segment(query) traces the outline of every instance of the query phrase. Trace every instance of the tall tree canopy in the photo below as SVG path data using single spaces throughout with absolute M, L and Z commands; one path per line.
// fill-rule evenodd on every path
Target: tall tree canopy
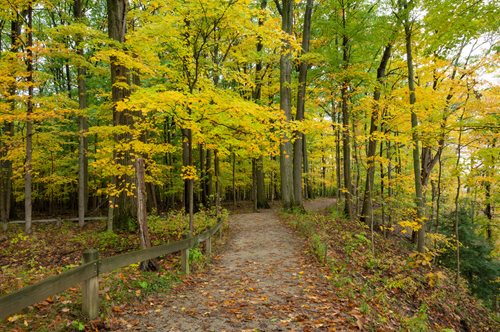
M 303 199 L 332 194 L 348 219 L 360 219 L 375 229 L 412 233 L 419 252 L 432 251 L 436 244 L 431 235 L 453 222 L 458 264 L 463 219 L 471 220 L 478 227 L 468 227 L 498 248 L 498 227 L 499 93 L 498 74 L 500 9 L 495 1 L 403 0 L 325 0 L 317 1 L 218 0 L 126 1 L 36 0 L 0 1 L 0 218 L 5 227 L 8 220 L 26 219 L 26 232 L 30 233 L 32 217 L 69 211 L 78 214 L 81 227 L 89 214 L 108 214 L 108 228 L 126 228 L 135 223 L 136 159 L 144 160 L 148 210 L 161 210 L 184 206 L 192 230 L 192 215 L 202 207 L 210 208 L 220 201 L 255 200 L 255 209 L 269 207 L 268 202 L 280 199 L 284 209 L 302 209 Z

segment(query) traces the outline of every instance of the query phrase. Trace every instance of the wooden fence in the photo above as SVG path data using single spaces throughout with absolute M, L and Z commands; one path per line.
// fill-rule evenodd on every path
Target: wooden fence
M 64 221 L 77 221 L 80 219 L 77 217 L 72 217 L 70 218 L 60 218 L 42 219 L 38 219 L 32 220 L 32 223 L 60 223 Z M 107 216 L 99 216 L 97 217 L 85 217 L 84 220 L 87 221 L 98 221 L 107 220 Z M 12 221 L 8 221 L 7 224 L 24 224 L 26 220 L 14 220 Z
M 222 223 L 220 220 L 215 226 L 193 237 L 170 243 L 141 250 L 133 251 L 99 260 L 97 251 L 93 249 L 86 250 L 83 254 L 83 262 L 80 266 L 73 268 L 58 275 L 50 277 L 33 285 L 25 287 L 12 293 L 0 297 L 0 319 L 4 319 L 29 306 L 44 300 L 48 297 L 54 295 L 78 284 L 82 283 L 82 311 L 91 319 L 98 317 L 98 279 L 100 274 L 107 273 L 119 268 L 172 253 L 181 252 L 181 267 L 184 274 L 189 274 L 189 250 L 204 241 L 206 253 L 210 256 L 212 238 L 221 228 Z

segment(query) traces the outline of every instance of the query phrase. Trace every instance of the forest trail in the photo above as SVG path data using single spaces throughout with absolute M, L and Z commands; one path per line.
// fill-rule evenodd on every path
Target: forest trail
M 230 217 L 229 239 L 221 254 L 215 258 L 208 270 L 192 276 L 169 294 L 158 295 L 129 314 L 126 329 L 140 331 L 325 331 L 357 329 L 356 318 L 343 310 L 345 303 L 339 299 L 331 301 L 336 298 L 322 274 L 319 266 L 311 257 L 306 255 L 303 239 L 285 226 L 278 219 L 276 211 L 269 210 L 258 213 L 237 214 Z M 335 201 L 324 200 L 309 202 L 306 207 L 313 210 L 322 210 Z

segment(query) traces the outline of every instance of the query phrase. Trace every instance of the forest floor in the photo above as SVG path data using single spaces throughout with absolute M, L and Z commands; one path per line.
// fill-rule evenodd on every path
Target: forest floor
M 349 312 L 349 305 L 344 298 L 332 301 L 336 296 L 321 267 L 308 253 L 303 239 L 281 223 L 275 210 L 263 210 L 258 213 L 235 214 L 230 217 L 228 241 L 219 255 L 213 258 L 213 262 L 208 269 L 192 275 L 170 293 L 152 296 L 141 304 L 131 308 L 123 318 L 123 329 L 141 331 L 273 331 L 298 330 L 308 331 L 329 330 L 350 330 L 359 328 L 359 312 Z M 307 202 L 306 208 L 314 211 L 323 210 L 334 203 L 331 198 Z
M 217 235 L 212 257 L 206 257 L 200 247 L 191 250 L 192 274 L 184 277 L 179 270 L 179 255 L 168 255 L 159 261 L 161 269 L 155 272 L 142 272 L 136 264 L 100 276 L 100 317 L 89 322 L 82 314 L 80 289 L 76 286 L 30 307 L 0 323 L 0 331 L 72 331 L 363 331 L 500 331 L 500 321 L 468 294 L 463 281 L 457 286 L 452 272 L 430 263 L 428 255 L 416 255 L 410 242 L 398 236 L 371 231 L 367 225 L 342 218 L 334 208 L 335 199 L 318 199 L 306 202 L 307 213 L 284 213 L 276 203 L 272 209 L 253 214 L 251 202 L 241 202 L 225 206 L 231 212 L 221 240 Z M 97 248 L 102 258 L 136 249 L 139 245 L 136 232 L 104 232 L 105 224 L 94 222 L 81 229 L 75 223 L 37 224 L 31 237 L 24 235 L 21 225 L 12 225 L 6 234 L 0 234 L 0 296 L 80 264 L 80 253 L 87 248 Z M 153 245 L 180 239 L 185 230 L 185 215 L 173 212 L 162 216 L 150 216 L 149 222 Z M 200 211 L 195 218 L 195 231 L 200 232 L 216 223 L 216 217 L 205 211 Z

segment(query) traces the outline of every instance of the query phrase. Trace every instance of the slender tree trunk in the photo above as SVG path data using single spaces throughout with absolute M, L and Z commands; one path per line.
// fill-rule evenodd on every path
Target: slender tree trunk
M 351 154 L 350 141 L 349 118 L 348 104 L 347 89 L 347 82 L 343 82 L 341 91 L 342 97 L 342 120 L 343 128 L 342 132 L 343 150 L 343 164 L 344 186 L 343 186 L 345 194 L 344 193 L 345 199 L 344 212 L 347 217 L 352 220 L 354 216 L 353 213 L 353 205 L 352 207 L 353 197 L 352 181 L 351 170 Z
M 264 173 L 264 168 L 263 157 L 261 154 L 255 161 L 256 188 L 257 191 L 256 196 L 257 209 L 262 208 L 266 209 L 270 207 L 267 201 L 265 192 Z M 258 61 L 256 64 L 256 68 L 255 72 L 256 78 L 256 86 L 254 92 L 253 98 L 256 102 L 261 100 L 262 86 L 263 81 L 262 72 L 262 61 Z M 262 40 L 259 36 L 257 46 L 257 52 L 260 54 L 263 48 Z M 267 0 L 261 0 L 261 9 L 265 10 L 267 6 Z M 265 22 L 261 19 L 259 19 L 259 26 L 262 26 Z
M 199 144 L 199 155 L 200 173 L 200 177 L 201 197 L 201 201 L 204 207 L 208 207 L 208 199 L 206 189 L 207 175 L 207 171 L 204 164 L 205 164 L 205 156 L 203 144 Z
M 321 169 L 321 195 L 322 197 L 326 197 L 327 193 L 325 192 L 327 191 L 326 184 L 326 165 L 325 152 L 324 148 L 320 151 L 322 152 L 321 159 L 322 166 Z
M 342 176 L 341 171 L 342 167 L 341 148 L 341 119 L 340 121 L 341 113 L 337 110 L 334 115 L 336 119 L 335 134 L 335 142 L 336 146 L 335 153 L 336 175 L 336 198 L 337 210 L 340 206 L 340 202 L 342 195 Z
M 233 151 L 232 156 L 232 190 L 233 206 L 236 207 L 237 198 L 236 191 L 235 179 L 236 173 L 236 155 Z
M 461 115 L 459 119 L 459 132 L 457 148 L 457 158 L 456 162 L 455 167 L 457 174 L 457 185 L 455 197 L 455 211 L 454 230 L 455 234 L 456 256 L 456 282 L 458 285 L 460 273 L 460 248 L 459 227 L 460 217 L 459 204 L 461 185 L 460 164 L 462 148 L 462 121 L 464 116 L 465 110 Z
M 205 184 L 206 186 L 206 190 L 207 198 L 209 205 L 213 204 L 215 200 L 214 200 L 212 196 L 213 194 L 213 181 L 212 158 L 212 154 L 211 150 L 207 149 L 205 159 L 206 157 L 206 166 L 207 180 Z
M 494 224 L 493 215 L 494 215 L 493 210 L 492 197 L 491 182 L 488 180 L 484 182 L 485 192 L 485 204 L 484 213 L 488 220 L 486 231 L 486 235 L 488 240 L 492 245 L 494 244 L 493 231 Z M 487 171 L 488 177 L 489 179 L 492 175 L 492 170 L 494 173 L 495 157 L 491 154 L 489 163 L 490 167 Z M 496 148 L 496 138 L 494 138 L 490 148 Z
M 391 146 L 390 141 L 387 141 L 386 156 L 388 160 L 387 171 L 387 184 L 388 206 L 388 221 L 389 227 L 392 226 L 392 213 L 393 209 L 392 200 L 393 195 L 392 178 L 392 163 Z M 381 202 L 385 205 L 387 204 L 383 202 Z M 386 230 L 386 228 L 384 228 L 384 233 Z M 383 222 L 385 226 L 385 221 L 383 221 Z
M 273 203 L 276 197 L 276 173 L 273 168 L 272 172 L 271 170 L 270 181 L 270 199 Z M 274 158 L 272 156 L 271 158 L 271 162 L 274 162 Z
M 265 185 L 263 167 L 264 160 L 263 156 L 260 156 L 260 157 L 256 159 L 257 193 L 257 208 L 262 209 L 266 209 L 270 208 L 270 206 L 267 200 L 265 189 Z
M 72 98 L 71 89 L 72 91 L 71 74 L 70 67 L 67 59 L 65 65 L 66 83 L 66 89 L 68 94 L 68 98 L 70 99 Z
M 417 116 L 412 106 L 416 103 L 414 72 L 412 46 L 412 29 L 409 14 L 410 8 L 407 0 L 403 0 L 402 3 L 405 14 L 404 25 L 408 76 L 409 98 L 411 113 L 412 139 L 414 144 L 413 149 L 413 164 L 415 187 L 415 196 L 417 211 L 417 220 L 420 224 L 417 237 L 417 250 L 420 252 L 424 252 L 425 246 L 425 235 L 424 206 L 421 173 L 421 163 L 419 146 L 420 144 L 417 129 L 419 125 Z
M 88 144 L 86 136 L 88 129 L 87 118 L 82 113 L 79 117 L 79 177 L 78 186 L 78 210 L 79 226 L 82 227 L 85 222 L 84 220 L 88 203 L 88 163 L 87 152 Z M 78 78 L 77 76 L 78 93 L 79 109 L 83 112 L 87 107 L 86 76 L 86 68 L 80 65 L 77 69 Z M 75 0 L 73 6 L 75 20 L 78 22 L 83 20 L 83 9 L 81 0 Z M 76 47 L 78 56 L 82 57 L 84 56 L 84 52 L 78 40 Z
M 439 226 L 440 217 L 441 197 L 441 192 L 442 172 L 442 161 L 441 156 L 439 156 L 438 163 L 438 178 L 437 183 L 436 204 L 435 225 L 435 232 L 438 232 Z
M 151 243 L 149 233 L 147 222 L 147 197 L 146 193 L 145 172 L 145 166 L 143 158 L 137 158 L 135 168 L 136 168 L 137 184 L 137 216 L 140 234 L 140 241 L 141 249 L 145 249 L 151 247 Z M 141 270 L 146 271 L 154 271 L 158 270 L 158 263 L 153 259 L 141 262 L 140 266 Z
M 32 231 L 32 149 L 33 127 L 33 122 L 31 118 L 33 111 L 34 84 L 33 75 L 33 30 L 33 10 L 31 0 L 28 5 L 27 16 L 28 29 L 27 51 L 27 71 L 28 75 L 27 79 L 28 89 L 27 114 L 26 123 L 26 149 L 25 172 L 24 176 L 25 182 L 25 232 L 29 235 Z
M 189 231 L 191 235 L 194 230 L 194 226 L 193 222 L 194 218 L 194 205 L 193 180 L 188 178 L 184 180 L 184 200 L 185 210 L 188 215 Z M 182 129 L 183 141 L 182 145 L 183 149 L 183 167 L 192 167 L 193 163 L 192 150 L 192 133 L 191 129 Z
M 386 69 L 391 56 L 392 44 L 390 43 L 385 47 L 377 72 L 377 84 L 374 91 L 374 97 L 373 95 L 374 105 L 372 111 L 370 122 L 370 138 L 368 143 L 367 160 L 368 167 L 366 177 L 364 196 L 360 220 L 366 223 L 372 214 L 373 207 L 371 203 L 373 200 L 373 192 L 374 182 L 375 166 L 374 157 L 375 159 L 377 141 L 374 136 L 379 127 L 380 115 L 381 110 L 378 104 L 381 97 L 381 89 L 384 83 Z
M 302 153 L 303 157 L 304 185 L 304 198 L 307 199 L 311 199 L 312 197 L 312 188 L 309 177 L 309 163 L 307 147 L 307 139 L 306 135 L 302 135 Z
M 163 188 L 166 191 L 173 187 L 173 179 L 174 175 L 173 170 L 173 160 L 171 151 L 165 154 L 165 163 L 169 168 L 169 178 L 168 183 L 165 184 Z M 173 131 L 173 120 L 169 117 L 167 117 L 164 123 L 164 142 L 168 144 L 168 145 L 172 145 Z M 175 205 L 175 193 L 166 193 L 165 202 L 164 204 L 167 208 Z M 163 199 L 162 202 L 163 204 Z
M 254 212 L 258 212 L 258 204 L 257 199 L 258 201 L 258 194 L 257 196 L 258 191 L 257 186 L 257 165 L 256 167 L 257 160 L 254 158 L 252 158 L 252 192 L 253 210 Z
M 293 175 L 294 205 L 300 209 L 303 209 L 302 175 L 303 169 L 303 140 L 304 134 L 299 132 L 295 132 L 296 138 L 293 144 Z M 305 105 L 307 81 L 308 62 L 302 59 L 299 66 L 298 85 L 296 120 L 299 121 L 304 121 Z M 305 12 L 302 39 L 302 55 L 308 53 L 311 35 L 311 23 L 313 7 L 313 0 L 307 0 Z
M 214 167 L 215 183 L 216 199 L 215 197 L 216 208 L 217 220 L 220 221 L 221 205 L 221 193 L 220 172 L 220 164 L 217 150 L 214 150 Z
M 14 210 L 11 205 L 14 201 L 12 198 L 12 162 L 6 158 L 8 151 L 11 147 L 11 140 L 14 135 L 14 122 L 6 122 L 3 126 L 3 134 L 7 139 L 3 146 L 0 146 L 0 159 L 0 220 L 3 224 L 4 231 L 7 229 L 7 221 L 12 217 L 11 215 Z M 11 23 L 11 31 L 10 40 L 11 38 L 10 52 L 16 54 L 19 50 L 19 38 L 21 34 L 21 19 L 17 16 Z M 9 108 L 10 114 L 14 114 L 16 106 L 15 95 L 16 97 L 16 83 L 14 82 L 8 87 L 9 103 Z M 16 72 L 12 71 L 11 75 L 14 77 L 18 76 Z
M 292 144 L 288 135 L 283 135 L 283 139 L 280 145 L 280 165 L 281 187 L 281 192 L 282 204 L 284 209 L 289 209 L 293 207 L 295 201 L 293 187 L 293 167 Z M 282 51 L 280 62 L 280 108 L 284 113 L 286 122 L 291 121 L 291 79 L 292 61 L 291 46 L 289 42 L 285 40 L 285 46 Z M 282 29 L 287 35 L 292 35 L 293 17 L 293 10 L 294 0 L 282 0 Z
M 351 158 L 350 135 L 349 112 L 348 104 L 349 98 L 349 82 L 345 79 L 341 84 L 341 101 L 342 119 L 343 129 L 342 133 L 343 143 L 343 167 L 345 198 L 344 213 L 352 221 L 354 217 L 353 208 L 353 194 L 351 170 Z M 348 70 L 349 66 L 349 56 L 350 48 L 348 35 L 343 34 L 342 39 L 343 65 L 344 70 Z M 346 8 L 342 7 L 342 24 L 345 32 L 347 23 L 346 12 Z
M 381 214 L 382 224 L 386 223 L 385 222 L 386 218 L 385 199 L 386 175 L 384 171 L 384 166 L 382 162 L 380 162 L 380 194 L 382 209 L 382 216 Z M 380 159 L 383 155 L 383 141 L 381 141 L 380 144 L 380 149 L 379 153 Z M 370 208 L 370 216 L 367 217 L 370 218 L 373 216 L 373 208 Z M 374 221 L 370 221 L 370 225 L 374 223 Z M 373 194 L 369 195 L 372 196 Z M 369 204 L 372 205 L 372 203 Z
M 488 220 L 487 229 L 487 238 L 490 243 L 492 242 L 493 238 L 493 230 L 492 232 L 493 226 L 492 228 L 493 217 L 491 199 L 491 183 L 489 182 L 485 182 L 485 195 L 486 203 L 485 207 L 484 212 Z
M 353 195 L 353 216 L 356 217 L 359 215 L 360 197 L 359 192 L 361 172 L 360 169 L 359 152 L 359 148 L 358 143 L 356 137 L 356 130 L 355 119 L 353 119 L 352 124 L 352 137 L 353 153 L 354 169 L 356 170 L 355 175 L 352 181 L 353 185 L 352 189 Z

